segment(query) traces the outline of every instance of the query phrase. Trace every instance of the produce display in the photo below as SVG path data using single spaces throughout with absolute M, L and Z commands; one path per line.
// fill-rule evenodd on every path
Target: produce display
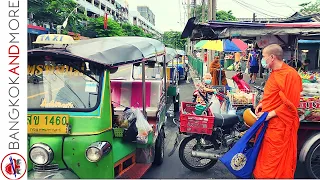
M 253 104 L 253 102 L 255 102 L 256 95 L 257 93 L 253 91 L 247 92 L 242 91 L 238 89 L 228 93 L 229 98 L 232 105 L 246 105 Z
M 301 123 L 302 122 L 320 122 L 320 73 L 300 72 L 300 77 L 302 78 L 303 86 L 303 90 L 301 93 L 300 104 L 298 110 L 299 115 Z

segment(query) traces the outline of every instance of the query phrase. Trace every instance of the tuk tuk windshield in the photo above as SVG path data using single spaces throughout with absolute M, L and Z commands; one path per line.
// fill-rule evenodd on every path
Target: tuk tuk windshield
M 46 60 L 34 62 L 29 57 L 28 66 L 28 109 L 50 109 L 54 108 L 79 109 L 90 109 L 96 106 L 98 101 L 100 76 L 102 71 L 93 67 L 87 62 L 72 62 L 69 60 L 59 61 Z
M 163 68 L 160 64 L 156 63 L 154 67 L 147 66 L 146 64 L 145 68 L 146 67 L 145 73 L 146 79 L 162 79 L 163 77 Z M 142 66 L 141 64 L 138 66 L 134 65 L 133 68 L 133 79 L 142 79 Z

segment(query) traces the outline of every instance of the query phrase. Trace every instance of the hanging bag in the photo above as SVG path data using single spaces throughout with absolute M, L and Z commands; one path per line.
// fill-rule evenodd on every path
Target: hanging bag
M 265 121 L 268 114 L 266 111 L 253 125 L 233 147 L 225 154 L 219 160 L 227 167 L 230 172 L 238 178 L 249 179 L 253 176 L 252 175 L 260 149 L 262 141 L 268 125 L 269 121 Z M 260 132 L 254 144 L 250 144 L 250 140 L 255 136 L 260 127 L 262 127 Z

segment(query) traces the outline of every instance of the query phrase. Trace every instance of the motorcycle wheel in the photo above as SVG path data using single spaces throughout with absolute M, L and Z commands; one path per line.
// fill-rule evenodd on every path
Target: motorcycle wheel
M 195 135 L 185 138 L 181 143 L 179 149 L 179 156 L 180 160 L 185 167 L 192 171 L 199 172 L 203 172 L 208 170 L 216 164 L 217 160 L 210 159 L 203 159 L 191 156 L 191 151 L 196 149 L 199 150 L 201 150 L 200 149 L 196 147 L 197 145 L 197 137 L 200 135 Z M 191 142 L 191 141 L 195 141 L 195 145 L 194 144 L 192 148 L 191 146 L 190 152 L 187 153 L 190 159 L 200 162 L 198 166 L 195 164 L 191 162 L 190 163 L 186 157 L 186 150 L 187 144 Z M 217 150 L 218 148 L 216 144 L 218 143 L 214 140 L 215 142 L 210 138 L 211 139 L 206 139 L 206 142 L 209 142 L 214 145 L 214 150 Z M 204 164 L 203 165 L 203 161 L 205 160 L 208 162 Z
M 312 145 L 307 154 L 305 164 L 308 174 L 310 178 L 319 179 L 320 179 L 320 140 L 318 140 Z

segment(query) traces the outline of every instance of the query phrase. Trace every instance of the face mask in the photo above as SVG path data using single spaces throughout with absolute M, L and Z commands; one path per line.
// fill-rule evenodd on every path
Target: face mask
M 207 84 L 211 84 L 211 80 L 209 79 L 210 80 L 205 80 L 206 85 Z
M 262 57 L 261 64 L 263 68 L 267 68 L 268 65 L 267 64 L 265 59 L 263 58 Z

